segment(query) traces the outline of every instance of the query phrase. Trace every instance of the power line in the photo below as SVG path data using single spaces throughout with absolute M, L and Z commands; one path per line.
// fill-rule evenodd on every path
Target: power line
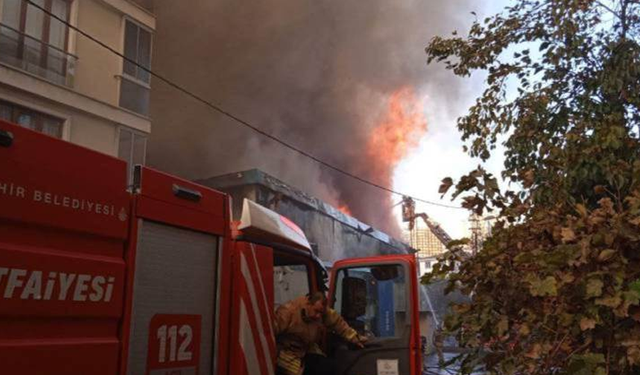
M 407 195 L 358 176 L 333 165 L 275 136 L 270 134 L 254 125 L 225 110 L 219 106 L 205 99 L 174 82 L 160 74 L 153 71 L 121 53 L 108 45 L 77 27 L 73 25 L 68 21 L 59 17 L 43 7 L 35 3 L 31 0 L 23 0 L 53 18 L 59 21 L 71 29 L 116 55 L 128 62 L 133 64 L 166 84 L 212 109 L 263 136 L 314 161 L 319 164 L 334 171 L 363 183 L 393 194 L 405 197 L 410 197 L 415 200 L 423 203 L 447 208 L 458 209 L 465 209 L 462 207 L 454 206 L 431 201 Z

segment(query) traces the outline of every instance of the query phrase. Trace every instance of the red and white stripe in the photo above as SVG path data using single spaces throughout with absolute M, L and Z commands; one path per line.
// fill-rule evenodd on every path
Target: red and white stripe
M 268 302 L 267 293 L 260 271 L 260 266 L 253 244 L 250 249 L 240 252 L 240 268 L 243 284 L 240 295 L 240 330 L 239 334 L 240 346 L 243 352 L 246 369 L 250 375 L 274 375 L 275 343 L 273 324 L 274 312 Z
M 260 369 L 259 363 L 257 359 L 257 355 L 255 343 L 249 320 L 244 301 L 240 301 L 240 328 L 239 336 L 240 346 L 243 352 L 245 360 L 245 364 L 248 374 L 260 374 L 264 373 Z
M 257 276 L 260 288 L 262 299 L 263 306 L 267 306 L 266 307 L 267 314 L 265 315 L 267 319 L 269 331 L 269 334 L 273 336 L 275 335 L 273 324 L 275 316 L 275 312 L 273 311 L 273 307 L 268 303 L 267 298 L 266 291 L 262 277 Z M 251 252 L 253 263 L 255 267 L 254 274 L 259 275 L 259 264 L 257 259 L 255 246 L 252 243 L 251 248 Z

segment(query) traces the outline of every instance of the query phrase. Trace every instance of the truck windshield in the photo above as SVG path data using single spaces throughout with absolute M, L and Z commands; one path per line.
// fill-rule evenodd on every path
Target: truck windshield
M 346 321 L 359 332 L 371 338 L 382 338 L 403 337 L 407 331 L 406 323 L 410 322 L 406 305 L 406 282 L 404 266 L 394 264 L 392 265 L 381 265 L 342 269 L 338 271 L 335 290 L 334 309 L 341 314 Z

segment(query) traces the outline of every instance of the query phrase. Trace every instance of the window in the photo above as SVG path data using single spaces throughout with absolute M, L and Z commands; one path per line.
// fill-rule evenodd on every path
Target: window
M 307 268 L 305 265 L 281 265 L 274 267 L 274 304 L 276 308 L 281 305 L 295 298 L 306 295 L 310 292 L 309 285 L 309 278 Z
M 120 128 L 119 135 L 119 144 L 118 157 L 126 161 L 128 165 L 129 178 L 132 182 L 133 172 L 135 165 L 144 165 L 145 163 L 146 149 L 147 137 L 141 134 L 125 128 Z
M 0 28 L 0 62 L 5 63 L 37 75 L 59 84 L 71 86 L 75 67 L 76 58 L 67 52 L 69 31 L 65 23 L 48 15 L 36 7 L 23 0 L 4 0 Z M 66 22 L 69 18 L 72 0 L 32 0 L 35 4 L 45 9 Z
M 420 266 L 419 271 L 419 275 L 422 275 L 426 273 L 431 272 L 433 268 L 431 263 L 436 261 L 427 260 L 429 261 L 422 261 L 422 259 L 419 263 Z
M 0 118 L 4 120 L 18 124 L 26 128 L 41 132 L 54 137 L 62 138 L 62 133 L 64 120 L 36 111 L 4 101 L 0 101 Z
M 407 285 L 404 267 L 397 265 L 377 265 L 371 266 L 343 269 L 339 270 L 337 275 L 334 307 L 352 327 L 361 333 L 371 338 L 379 338 L 402 337 L 408 334 L 406 325 L 410 322 L 406 306 Z
M 124 60 L 123 65 L 123 71 L 120 89 L 120 106 L 143 115 L 148 115 L 149 111 L 150 87 L 150 74 L 145 70 L 130 61 Z M 151 49 L 152 41 L 150 32 L 138 25 L 126 19 L 125 26 L 124 55 L 129 59 L 148 69 L 150 68 L 151 58 Z

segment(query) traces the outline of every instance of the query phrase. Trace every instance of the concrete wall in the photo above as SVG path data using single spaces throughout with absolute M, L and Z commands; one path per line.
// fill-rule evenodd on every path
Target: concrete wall
M 84 0 L 76 1 L 77 13 L 77 24 L 79 28 L 116 50 L 122 52 L 124 48 L 124 28 L 125 16 L 153 32 L 155 26 L 155 20 L 152 15 L 136 5 L 123 0 Z M 75 35 L 75 52 L 79 57 L 76 71 L 75 90 L 83 94 L 118 107 L 120 78 L 122 71 L 122 58 L 84 37 Z
M 69 140 L 73 143 L 81 145 L 110 155 L 117 156 L 118 144 L 118 127 L 112 122 L 92 116 L 82 112 L 75 112 L 73 115 L 73 122 L 75 126 L 70 127 L 70 136 Z
M 79 57 L 76 70 L 75 89 L 79 92 L 117 107 L 119 95 L 119 76 L 122 71 L 122 59 L 89 39 L 79 36 L 77 40 L 76 52 Z M 123 17 L 106 4 L 99 1 L 79 1 L 77 23 L 79 28 L 119 51 L 122 51 L 123 39 L 122 25 Z
M 151 129 L 150 119 L 118 107 L 119 95 L 119 77 L 122 71 L 122 59 L 94 42 L 70 30 L 68 52 L 78 57 L 72 87 L 62 86 L 13 66 L 0 64 L 0 99 L 40 112 L 64 119 L 63 139 L 111 155 L 118 155 L 118 129 L 123 126 L 137 130 L 143 133 L 149 133 Z M 70 22 L 118 51 L 123 51 L 125 17 L 133 20 L 150 30 L 155 29 L 155 16 L 133 2 L 126 0 L 75 0 L 72 4 Z M 4 1 L 0 0 L 0 10 Z

